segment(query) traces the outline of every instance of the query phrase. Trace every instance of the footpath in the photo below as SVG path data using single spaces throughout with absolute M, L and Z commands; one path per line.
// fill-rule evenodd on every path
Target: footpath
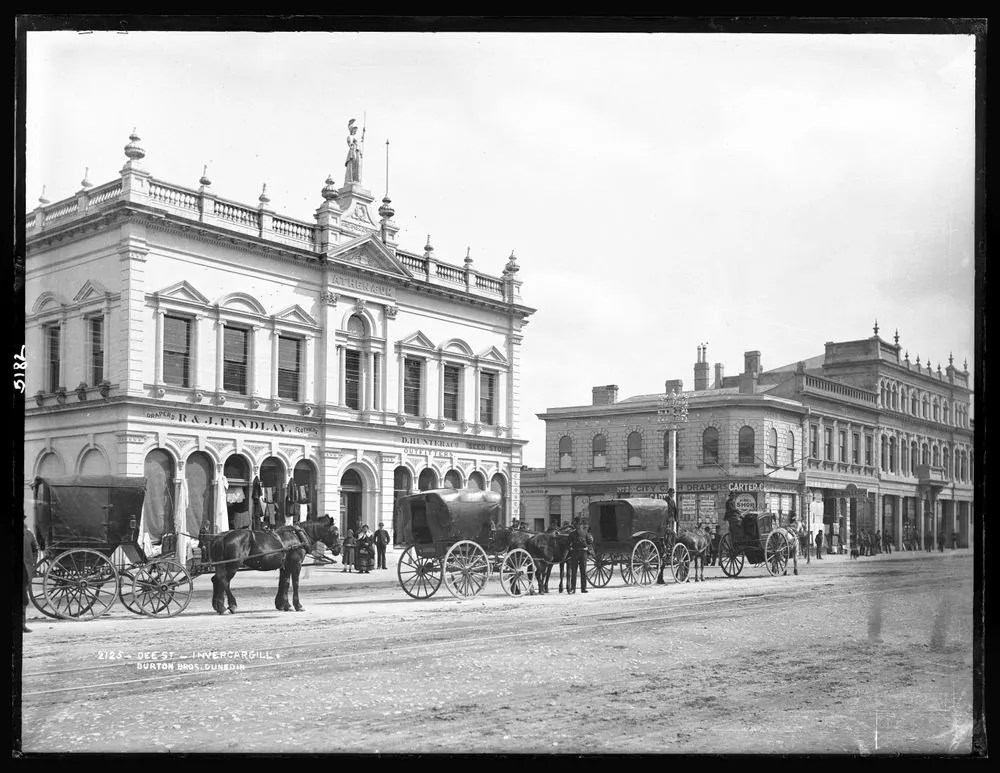
M 340 586 L 351 588 L 398 586 L 397 566 L 404 549 L 391 547 L 387 550 L 385 570 L 374 569 L 368 574 L 343 570 L 342 556 L 335 557 L 336 564 L 310 564 L 312 557 L 307 557 L 300 575 L 300 587 L 321 587 Z M 924 560 L 934 560 L 951 556 L 973 556 L 971 547 L 932 552 L 920 551 L 896 551 L 852 559 L 849 554 L 824 554 L 822 567 L 855 561 L 862 563 L 889 561 Z M 234 588 L 263 587 L 276 590 L 279 578 L 279 571 L 263 572 L 250 570 L 239 572 L 233 580 Z M 205 590 L 212 593 L 211 573 L 194 578 L 194 591 Z M 707 567 L 708 571 L 721 573 L 721 568 L 717 565 Z M 805 564 L 805 557 L 800 555 L 799 559 L 800 567 Z M 810 560 L 817 561 L 814 554 Z

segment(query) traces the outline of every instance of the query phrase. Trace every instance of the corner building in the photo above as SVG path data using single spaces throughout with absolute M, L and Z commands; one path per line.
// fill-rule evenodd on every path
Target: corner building
M 519 437 L 519 368 L 522 330 L 533 310 L 522 305 L 517 260 L 512 253 L 499 277 L 482 273 L 468 256 L 462 266 L 436 259 L 429 239 L 422 253 L 400 249 L 388 196 L 373 216 L 374 197 L 356 180 L 337 188 L 329 177 L 311 224 L 274 213 L 264 189 L 256 206 L 219 198 L 204 175 L 197 190 L 156 180 L 141 164 L 145 154 L 133 134 L 119 178 L 95 187 L 85 180 L 76 196 L 52 204 L 45 200 L 26 218 L 26 308 L 25 511 L 32 517 L 30 481 L 36 476 L 111 474 L 147 477 L 147 499 L 142 523 L 154 542 L 165 530 L 193 534 L 248 524 L 257 483 L 264 503 L 289 520 L 332 515 L 343 529 L 383 522 L 391 528 L 394 499 L 413 491 L 446 486 L 490 488 L 503 495 L 506 520 L 518 517 L 522 441 Z

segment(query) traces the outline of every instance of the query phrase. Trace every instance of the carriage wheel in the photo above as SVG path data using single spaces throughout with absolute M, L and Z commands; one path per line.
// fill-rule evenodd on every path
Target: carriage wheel
M 588 563 L 587 570 L 587 580 L 589 585 L 599 588 L 604 587 L 608 584 L 613 574 L 614 563 L 605 558 L 603 554 L 599 554 L 593 560 Z
M 409 546 L 402 555 L 397 565 L 397 576 L 403 590 L 411 597 L 417 599 L 429 598 L 435 594 L 439 588 L 443 578 L 442 566 L 440 560 L 436 558 L 424 558 L 417 555 L 415 546 Z
M 70 619 L 91 620 L 105 614 L 113 605 L 118 593 L 118 572 L 109 558 L 96 550 L 88 549 L 71 549 L 58 555 L 46 571 L 43 582 L 46 599 L 56 616 Z
M 622 555 L 620 554 L 615 557 L 615 561 L 619 566 L 619 571 L 623 581 L 627 585 L 631 585 L 635 584 L 635 576 L 632 571 L 630 556 Z
M 683 543 L 676 542 L 671 554 L 671 571 L 676 583 L 685 583 L 688 579 L 691 562 L 691 558 L 689 550 Z
M 449 591 L 456 597 L 466 598 L 478 595 L 484 588 L 490 575 L 490 562 L 485 550 L 478 544 L 469 540 L 462 540 L 449 547 L 444 560 L 444 582 Z
M 507 553 L 502 560 L 499 571 L 501 584 L 505 593 L 508 595 L 521 596 L 533 594 L 533 583 L 536 569 L 533 559 L 525 549 L 517 548 Z
M 155 561 L 135 568 L 129 575 L 129 590 L 123 590 L 123 604 L 126 597 L 131 597 L 138 607 L 139 614 L 157 617 L 171 617 L 180 613 L 188 606 L 193 590 L 193 582 L 187 570 L 178 562 L 169 559 Z M 130 611 L 136 610 L 129 606 Z
M 660 556 L 659 551 L 653 542 L 648 539 L 642 539 L 637 542 L 632 551 L 630 562 L 630 571 L 636 585 L 649 585 L 655 582 L 658 576 L 660 568 Z
M 730 534 L 726 534 L 721 541 L 720 546 L 719 560 L 724 573 L 730 577 L 739 576 L 743 568 L 744 562 L 744 556 L 736 551 L 732 538 Z
M 765 565 L 769 573 L 773 576 L 783 573 L 787 566 L 789 550 L 788 545 L 783 532 L 779 531 L 773 531 L 768 537 L 765 546 Z
M 60 618 L 49 604 L 44 591 L 44 578 L 46 571 L 51 564 L 51 559 L 47 557 L 42 557 L 38 561 L 35 567 L 35 571 L 30 586 L 30 596 L 34 606 L 44 615 L 51 618 Z
M 119 585 L 118 596 L 123 605 L 131 612 L 138 615 L 144 614 L 136 598 L 133 590 L 134 578 L 134 574 L 138 567 L 134 565 L 129 565 L 119 569 Z

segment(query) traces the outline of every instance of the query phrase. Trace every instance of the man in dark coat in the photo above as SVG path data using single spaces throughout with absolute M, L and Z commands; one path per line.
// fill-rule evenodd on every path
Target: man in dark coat
M 675 490 L 669 487 L 666 500 L 668 507 L 668 521 L 675 534 L 677 534 L 679 529 L 678 514 L 678 508 L 674 498 L 675 496 Z
M 731 491 L 725 503 L 725 518 L 729 526 L 729 531 L 732 536 L 734 543 L 743 540 L 742 516 L 736 507 L 736 493 Z
M 575 593 L 577 570 L 580 574 L 580 581 L 581 593 L 587 593 L 586 582 L 586 568 L 588 551 L 593 544 L 593 538 L 585 529 L 582 518 L 578 516 L 574 520 L 575 530 L 570 534 L 569 545 L 570 550 L 569 557 L 569 583 L 567 593 Z
M 815 538 L 815 542 L 817 559 L 823 559 L 822 553 L 824 537 L 824 532 L 822 529 L 818 529 Z
M 35 574 L 35 569 L 38 559 L 38 545 L 32 531 L 28 527 L 26 514 L 23 523 L 23 555 L 22 612 L 22 631 L 26 633 L 32 631 L 26 625 L 26 612 L 29 601 L 29 590 Z
M 386 562 L 386 549 L 390 538 L 388 531 L 384 529 L 384 523 L 379 521 L 378 528 L 374 534 L 374 541 L 377 553 L 377 569 L 387 569 Z

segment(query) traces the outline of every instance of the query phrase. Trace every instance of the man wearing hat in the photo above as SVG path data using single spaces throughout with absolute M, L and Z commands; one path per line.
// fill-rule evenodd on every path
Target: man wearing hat
M 386 561 L 386 549 L 389 542 L 389 533 L 384 527 L 384 523 L 379 521 L 378 528 L 374 534 L 374 541 L 377 553 L 377 569 L 387 570 Z
M 586 582 L 586 567 L 588 550 L 593 544 L 593 537 L 586 530 L 581 516 L 576 516 L 573 521 L 574 529 L 569 538 L 569 580 L 567 593 L 575 593 L 577 570 L 580 574 L 580 581 L 581 593 L 587 593 Z
M 796 576 L 798 574 L 797 565 L 797 555 L 802 526 L 798 521 L 794 511 L 789 514 L 789 521 L 787 528 L 793 537 L 791 544 L 791 554 L 793 565 L 793 571 Z M 787 574 L 787 567 L 784 573 Z
M 23 569 L 22 602 L 23 606 L 22 617 L 22 632 L 32 632 L 26 625 L 26 612 L 29 601 L 29 590 L 35 574 L 35 568 L 38 558 L 38 545 L 34 535 L 27 523 L 27 516 L 23 514 Z
M 675 499 L 675 492 L 674 488 L 668 488 L 666 501 L 668 506 L 668 522 L 676 535 L 678 532 L 678 508 Z

